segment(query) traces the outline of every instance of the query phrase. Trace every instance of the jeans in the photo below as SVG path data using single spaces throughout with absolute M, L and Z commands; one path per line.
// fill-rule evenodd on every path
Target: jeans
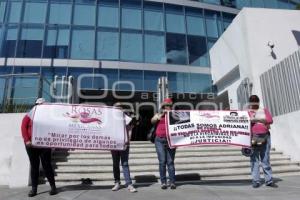
M 129 146 L 123 151 L 111 151 L 113 162 L 113 172 L 115 183 L 120 183 L 120 160 L 122 166 L 124 178 L 125 178 L 126 186 L 130 185 L 132 184 L 132 180 L 130 176 L 130 172 L 128 163 L 129 155 Z
M 175 157 L 176 149 L 170 149 L 166 138 L 162 138 L 156 137 L 155 140 L 155 144 L 156 150 L 158 157 L 159 163 L 159 167 L 160 179 L 162 184 L 166 184 L 167 183 L 166 172 L 166 166 L 168 167 L 168 171 L 170 182 L 171 183 L 175 183 L 175 170 L 174 161 Z
M 265 144 L 260 147 L 254 147 L 253 149 L 254 151 L 251 157 L 250 156 L 251 168 L 252 179 L 253 183 L 258 182 L 260 182 L 260 161 L 264 174 L 266 184 L 272 182 L 272 169 L 270 163 L 270 158 L 271 140 L 270 135 L 269 135 Z
M 37 188 L 38 184 L 39 177 L 39 173 L 40 159 L 44 170 L 44 172 L 45 174 L 51 187 L 55 187 L 55 184 L 54 171 L 52 167 L 51 160 L 51 149 L 47 148 L 27 147 L 26 145 L 26 149 L 30 162 L 31 168 L 30 173 L 32 185 L 33 188 Z

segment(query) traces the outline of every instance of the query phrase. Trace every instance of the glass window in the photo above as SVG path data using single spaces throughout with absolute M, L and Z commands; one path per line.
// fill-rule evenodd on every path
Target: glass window
M 1 24 L 4 20 L 5 14 L 6 2 L 0 2 L 0 22 Z
M 176 6 L 166 5 L 166 26 L 167 32 L 178 33 L 185 33 L 185 22 L 184 18 L 183 9 L 181 6 Z
M 82 89 L 85 88 L 85 89 L 90 88 L 88 89 L 93 88 L 92 86 L 93 80 L 93 76 L 89 77 L 85 77 L 80 80 L 79 79 L 78 77 L 81 75 L 93 74 L 93 69 L 91 68 L 85 68 L 69 67 L 68 70 L 68 74 L 69 76 L 73 76 L 77 83 L 77 87 L 82 88 Z
M 70 24 L 71 20 L 71 15 L 72 5 L 70 4 L 64 4 L 52 3 L 50 4 L 50 8 L 49 23 L 52 24 Z
M 121 20 L 122 26 L 122 28 L 135 29 L 141 29 L 141 1 L 131 0 L 132 1 L 127 0 L 123 0 L 120 2 L 122 2 L 121 6 L 122 6 L 121 12 L 122 22 Z
M 34 76 L 35 77 L 18 77 L 14 78 L 13 85 L 13 92 L 12 96 L 13 100 L 13 104 L 19 104 L 24 105 L 28 104 L 33 105 L 35 101 L 38 96 L 39 87 L 39 81 L 38 77 Z M 15 74 L 24 73 L 40 73 L 40 67 L 16 67 L 14 68 L 14 72 Z
M 75 29 L 72 31 L 72 35 L 71 54 L 71 58 L 76 59 L 94 59 L 95 34 L 94 30 L 90 30 L 84 29 L 85 30 L 79 29 Z
M 167 63 L 172 64 L 183 64 L 183 65 L 187 64 L 187 54 L 186 39 L 185 35 L 179 34 L 167 33 L 166 35 L 167 39 L 166 37 L 167 59 Z
M 50 82 L 54 81 L 55 74 L 56 75 L 61 77 L 62 76 L 66 76 L 66 72 L 67 68 L 65 67 L 43 67 L 41 68 L 43 77 L 45 78 Z
M 118 60 L 119 56 L 119 32 L 115 30 L 100 30 L 99 32 L 98 30 L 97 41 L 97 59 L 112 60 Z
M 144 90 L 147 91 L 153 91 L 157 92 L 157 87 L 158 79 L 163 76 L 166 76 L 166 72 L 152 71 L 146 71 L 145 69 L 144 74 Z
M 23 2 L 9 2 L 10 6 L 9 19 L 7 20 L 11 23 L 16 23 L 20 22 L 21 13 L 22 3 Z
M 208 45 L 208 50 L 210 50 L 216 42 L 216 40 L 208 40 L 208 44 L 207 47 Z
M 67 67 L 43 67 L 41 68 L 43 77 L 45 79 L 43 83 L 43 97 L 48 101 L 53 102 L 53 97 L 51 98 L 51 91 L 49 83 L 52 83 L 54 80 L 54 78 L 56 75 L 60 77 L 61 78 L 62 76 L 66 76 Z M 62 84 L 57 84 L 56 90 L 52 92 L 54 92 L 55 95 L 54 96 L 60 96 L 61 94 Z M 45 81 L 46 80 L 48 81 Z
M 121 60 L 128 61 L 135 61 L 139 62 L 143 61 L 143 49 L 142 34 L 138 32 L 135 32 L 123 31 L 121 35 Z
M 182 73 L 168 72 L 168 78 L 169 88 L 171 92 L 183 93 L 188 91 L 189 86 L 189 74 L 187 73 Z
M 206 53 L 207 53 L 206 39 L 205 37 L 193 36 L 188 36 L 188 41 L 189 59 L 189 65 L 196 66 L 202 66 L 207 67 L 208 65 Z
M 112 89 L 112 85 L 117 81 L 119 80 L 119 70 L 115 69 L 95 69 L 95 74 L 100 74 L 104 75 L 107 79 L 108 84 L 107 87 L 105 87 L 103 78 L 99 77 L 98 79 L 97 76 L 94 80 L 94 88 L 103 89 Z
M 0 112 L 2 112 L 1 108 L 2 109 L 3 109 L 2 106 L 4 102 L 3 103 L 4 99 L 4 98 L 8 91 L 8 87 L 7 89 L 6 84 L 9 79 L 7 81 L 6 77 L 0 77 Z M 12 72 L 12 67 L 5 66 L 1 66 L 0 69 L 0 75 L 9 74 L 13 73 Z
M 7 92 L 7 90 L 5 86 L 6 82 L 6 79 L 5 78 L 1 78 L 0 76 L 0 112 L 4 112 L 2 110 L 3 108 L 2 107 L 4 103 L 4 96 Z M 2 74 L 1 69 L 0 67 L 0 74 Z
M 278 0 L 278 8 L 283 9 L 290 9 L 290 3 L 289 5 L 288 0 Z
M 74 0 L 76 4 L 77 2 L 80 3 L 93 3 L 96 1 L 94 0 Z M 66 1 L 74 1 L 72 0 L 63 0 Z M 56 1 L 57 1 L 58 0 L 56 0 Z
M 43 91 L 42 95 L 46 100 L 47 101 L 53 102 L 57 101 L 60 102 L 63 100 L 59 98 L 62 94 L 62 88 L 63 86 L 61 82 L 58 82 L 56 86 L 56 90 L 52 91 L 55 95 L 53 97 L 51 94 L 51 86 L 52 85 L 48 84 L 53 82 L 56 75 L 60 77 L 60 79 L 58 80 L 61 80 L 61 77 L 68 75 L 66 74 L 67 68 L 65 67 L 43 67 L 41 68 L 42 72 L 41 72 L 44 79 L 43 82 Z M 57 99 L 54 97 L 59 97 Z
M 25 5 L 24 20 L 22 20 L 26 23 L 45 23 L 46 13 L 47 7 L 47 3 L 40 3 L 26 2 Z
M 210 66 L 210 57 L 208 55 L 209 55 L 209 51 L 213 46 L 216 42 L 218 40 L 208 40 L 207 44 L 208 50 L 207 55 L 208 58 L 207 58 Z
M 187 30 L 187 33 L 190 35 L 206 36 L 205 31 L 206 33 L 204 22 L 203 14 L 203 10 L 201 9 L 186 9 Z
M 91 5 L 75 5 L 74 12 L 74 16 L 73 23 L 76 25 L 87 25 L 94 26 L 95 24 L 95 6 Z
M 4 27 L 0 28 L 0 54 L 2 51 L 3 46 L 2 45 L 4 41 L 5 31 Z
M 67 58 L 68 56 L 69 35 L 70 32 L 69 29 L 65 28 L 49 28 L 47 32 L 47 36 L 44 48 L 44 53 L 43 57 L 48 58 Z
M 236 6 L 238 9 L 242 9 L 244 7 L 251 7 L 250 4 L 250 0 L 236 0 Z
M 265 7 L 268 8 L 278 8 L 277 1 L 278 0 L 266 0 L 264 1 L 265 3 Z
M 1 66 L 0 69 L 0 73 L 1 75 L 5 74 L 9 74 L 12 73 L 12 67 L 5 66 Z M 3 86 L 5 85 L 1 85 L 0 83 L 0 87 Z
M 300 0 L 295 0 L 293 1 L 289 0 L 289 9 L 296 9 L 297 5 L 300 4 Z M 297 4 L 297 2 L 298 2 L 298 3 Z
M 119 10 L 118 1 L 100 1 L 100 3 L 98 7 L 98 26 L 107 27 L 113 27 L 115 28 L 119 27 Z
M 205 3 L 207 3 L 220 5 L 220 3 L 221 5 L 220 0 L 201 0 Z
M 222 0 L 221 3 L 223 5 L 227 7 L 231 7 L 235 8 L 236 6 L 236 0 Z
M 122 81 L 130 81 L 134 86 L 135 90 L 139 90 L 139 91 L 143 90 L 143 71 L 137 70 L 120 70 L 120 76 L 119 80 Z M 133 89 L 130 85 L 126 84 L 119 84 L 119 86 L 118 86 L 120 90 L 129 90 Z
M 264 6 L 264 0 L 252 0 L 252 7 L 263 8 Z
M 144 26 L 145 30 L 162 31 L 164 31 L 163 16 L 163 11 L 162 4 L 156 4 L 145 2 L 144 3 Z
M 224 32 L 227 28 L 232 22 L 235 17 L 235 15 L 228 13 L 223 13 L 223 18 Z
M 65 67 L 42 67 L 41 70 L 42 70 L 43 82 L 43 86 L 42 97 L 46 99 L 46 101 L 52 102 L 56 102 L 55 101 L 54 97 L 56 96 L 60 96 L 62 91 L 62 84 L 57 84 L 56 89 L 57 90 L 52 91 L 55 95 L 55 96 L 52 96 L 51 90 L 51 84 L 54 80 L 54 78 L 56 75 L 60 77 L 62 76 L 66 76 L 66 72 L 67 68 Z M 55 99 L 58 100 L 59 102 L 59 99 Z
M 24 57 L 35 58 L 39 58 L 41 57 L 42 47 L 44 32 L 43 28 L 31 28 L 23 27 L 21 33 L 21 37 L 18 44 L 17 55 L 17 57 Z
M 203 74 L 199 74 L 191 73 L 190 75 L 189 92 L 203 93 L 204 92 L 211 92 L 211 86 L 212 82 L 211 75 Z
M 2 51 L 2 56 L 5 57 L 14 57 L 15 55 L 16 44 L 18 33 L 18 29 L 14 27 L 11 27 L 7 29 L 6 40 L 5 39 Z
M 165 39 L 164 34 L 160 33 L 146 33 L 145 36 L 144 40 L 145 48 L 145 62 L 152 63 L 166 63 L 166 58 L 165 51 L 166 53 L 165 46 Z
M 220 18 L 220 13 L 218 12 L 211 11 L 205 10 L 206 24 L 207 33 L 208 37 L 211 37 L 218 38 L 221 34 L 223 32 L 222 27 L 222 22 Z

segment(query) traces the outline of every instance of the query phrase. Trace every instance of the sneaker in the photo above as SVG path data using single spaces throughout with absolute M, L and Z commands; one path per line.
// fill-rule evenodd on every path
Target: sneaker
M 120 183 L 118 181 L 116 184 L 115 182 L 114 188 L 113 186 L 112 191 L 118 191 L 120 188 Z
M 260 187 L 260 183 L 258 182 L 254 182 L 252 185 L 253 188 L 256 188 Z
M 166 190 L 167 189 L 167 185 L 165 183 L 161 185 L 161 189 Z
M 278 188 L 278 185 L 276 184 L 272 181 L 268 183 L 266 183 L 266 186 L 274 188 Z
M 37 189 L 33 189 L 29 191 L 28 196 L 29 197 L 33 197 L 37 195 Z
M 51 189 L 49 193 L 51 195 L 56 195 L 58 193 L 56 187 L 55 187 L 51 188 Z
M 137 192 L 136 188 L 131 184 L 132 185 L 128 185 L 127 189 L 132 193 L 133 193 Z
M 173 183 L 171 183 L 170 186 L 170 188 L 174 190 L 175 188 L 176 190 L 176 185 Z

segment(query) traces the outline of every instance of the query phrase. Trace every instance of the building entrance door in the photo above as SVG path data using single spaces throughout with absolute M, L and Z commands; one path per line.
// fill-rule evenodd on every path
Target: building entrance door
M 110 90 L 105 91 L 103 90 L 81 90 L 81 97 L 79 97 L 79 103 L 96 104 L 100 105 L 101 104 L 109 106 L 113 106 L 114 104 L 118 102 L 122 103 L 126 107 L 125 111 L 132 115 L 135 122 L 135 125 L 132 134 L 132 140 L 137 141 L 143 141 L 147 140 L 147 134 L 151 128 L 151 123 L 150 121 L 155 112 L 157 112 L 156 93 L 152 92 L 145 92 L 137 91 L 133 93 L 129 91 L 118 91 L 114 92 Z
M 135 91 L 132 95 L 130 91 L 114 91 L 116 92 L 110 90 L 106 91 L 102 90 L 86 90 L 81 90 L 81 97 L 79 97 L 79 103 L 98 104 L 103 104 L 109 106 L 113 106 L 115 103 L 120 102 L 126 106 L 126 111 L 134 113 L 134 115 L 136 118 L 136 125 L 133 131 L 132 140 L 137 141 L 145 141 L 147 138 L 147 134 L 152 126 L 150 121 L 152 117 L 159 109 L 158 101 L 159 97 L 159 93 L 153 92 L 139 91 Z M 173 93 L 169 95 L 173 100 L 175 106 L 174 109 L 179 110 L 201 109 L 199 110 L 219 109 L 214 106 L 214 94 L 205 94 Z

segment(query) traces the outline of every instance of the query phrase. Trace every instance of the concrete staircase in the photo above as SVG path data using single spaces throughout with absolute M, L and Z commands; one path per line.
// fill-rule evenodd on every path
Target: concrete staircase
M 183 148 L 178 148 L 176 154 L 175 164 L 177 181 L 213 180 L 241 180 L 250 179 L 250 173 L 249 158 L 243 156 L 240 151 L 241 147 L 224 146 L 207 146 Z M 56 150 L 53 157 L 56 174 L 56 180 L 58 185 L 80 184 L 85 181 L 91 182 L 95 185 L 113 185 L 112 161 L 110 151 L 104 151 L 72 150 L 67 151 L 61 150 Z M 157 182 L 159 177 L 158 168 L 158 161 L 154 145 L 149 142 L 131 142 L 129 160 L 131 176 L 137 183 Z M 300 168 L 299 163 L 291 161 L 288 156 L 283 155 L 282 153 L 272 149 L 271 154 L 271 161 L 274 177 L 278 177 L 292 175 L 300 175 Z

